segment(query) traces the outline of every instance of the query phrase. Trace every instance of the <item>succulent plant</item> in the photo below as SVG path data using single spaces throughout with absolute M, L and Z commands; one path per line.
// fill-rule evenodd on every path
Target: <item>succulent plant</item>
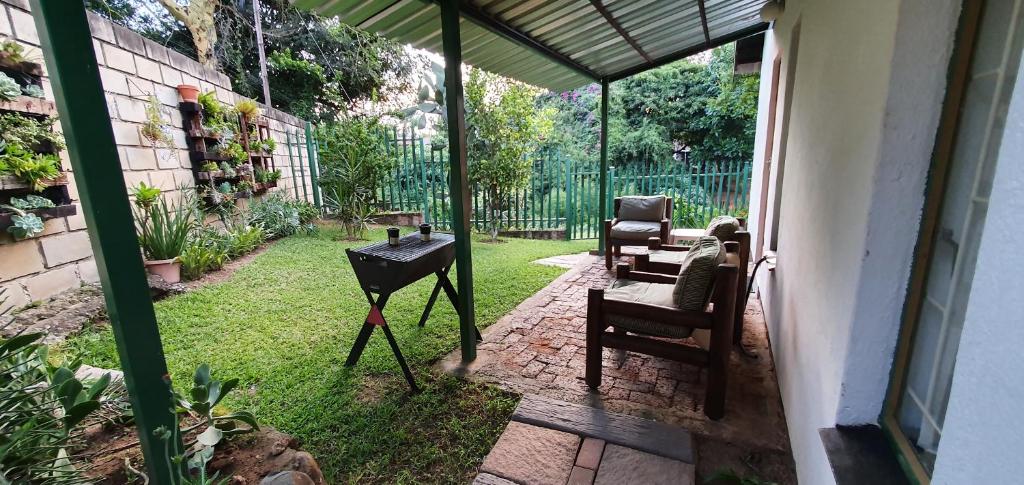
M 27 96 L 38 98 L 45 98 L 45 93 L 42 87 L 35 85 L 28 85 L 22 88 L 22 92 Z
M 3 73 L 0 73 L 0 99 L 11 101 L 21 94 L 21 88 L 15 80 Z
M 9 205 L 3 207 L 11 208 L 16 214 L 11 217 L 12 225 L 7 228 L 7 232 L 11 234 L 17 239 L 23 239 L 30 238 L 42 233 L 44 230 L 44 221 L 35 214 L 26 212 Z
M 30 210 L 40 208 L 50 208 L 55 207 L 54 202 L 47 198 L 32 194 L 28 194 L 23 198 L 12 197 L 10 200 L 10 206 L 23 210 Z

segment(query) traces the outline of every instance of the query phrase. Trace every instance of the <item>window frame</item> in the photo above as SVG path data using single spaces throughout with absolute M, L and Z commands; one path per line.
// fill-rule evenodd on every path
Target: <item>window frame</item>
M 879 421 L 882 429 L 893 448 L 898 460 L 911 482 L 921 485 L 930 484 L 931 477 L 919 459 L 910 441 L 899 426 L 898 415 L 903 388 L 907 377 L 912 347 L 923 305 L 935 235 L 942 212 L 942 206 L 951 165 L 952 154 L 956 144 L 959 122 L 985 0 L 964 0 L 954 44 L 954 50 L 947 76 L 947 89 L 944 101 L 925 190 L 925 201 L 901 323 L 897 346 L 890 374 L 889 384 Z

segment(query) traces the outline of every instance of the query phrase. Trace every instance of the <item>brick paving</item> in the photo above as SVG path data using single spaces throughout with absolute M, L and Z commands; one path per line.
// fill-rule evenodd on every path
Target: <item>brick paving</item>
M 614 274 L 604 268 L 602 258 L 590 256 L 581 259 L 576 266 L 531 297 L 483 332 L 484 340 L 478 347 L 478 359 L 467 368 L 459 366 L 459 352 L 455 351 L 442 361 L 441 367 L 478 381 L 492 383 L 519 393 L 530 393 L 638 416 L 684 427 L 694 434 L 698 442 L 698 473 L 704 475 L 723 467 L 731 467 L 743 473 L 755 472 L 782 483 L 788 483 L 793 475 L 793 466 L 787 430 L 764 322 L 759 303 L 752 295 L 745 311 L 743 346 L 752 357 L 734 351 L 731 357 L 725 418 L 715 422 L 702 414 L 706 376 L 699 368 L 659 358 L 629 352 L 620 368 L 614 351 L 605 349 L 602 387 L 592 392 L 584 383 L 586 303 L 588 287 L 607 287 Z

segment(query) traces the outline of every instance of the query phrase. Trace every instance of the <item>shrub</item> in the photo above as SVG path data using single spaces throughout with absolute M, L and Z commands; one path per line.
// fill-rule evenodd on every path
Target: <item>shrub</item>
M 181 263 L 181 268 L 182 274 L 186 279 L 191 280 L 197 279 L 203 274 L 207 272 L 216 270 L 221 268 L 227 259 L 228 255 L 219 245 L 208 245 L 201 242 L 194 242 L 188 245 L 178 258 Z
M 319 214 L 316 209 L 306 202 L 287 199 L 280 194 L 274 194 L 251 203 L 245 221 L 248 225 L 261 228 L 267 239 L 287 236 L 303 231 L 309 231 L 313 229 L 309 222 Z
M 362 237 L 366 226 L 366 219 L 372 211 L 377 189 L 395 163 L 395 159 L 389 156 L 383 141 L 383 128 L 378 119 L 369 117 L 350 117 L 328 126 L 317 133 L 322 172 L 319 182 L 325 193 L 325 203 L 330 211 L 340 218 L 350 237 Z

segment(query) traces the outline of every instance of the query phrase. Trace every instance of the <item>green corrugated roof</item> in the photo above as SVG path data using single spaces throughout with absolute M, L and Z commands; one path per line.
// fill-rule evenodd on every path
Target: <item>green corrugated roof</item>
M 759 17 L 760 8 L 770 0 L 464 0 L 460 2 L 463 59 L 467 64 L 541 87 L 559 91 L 575 88 L 603 78 L 614 80 L 765 30 L 767 26 Z M 292 0 L 295 6 L 315 11 L 324 16 L 337 16 L 340 21 L 422 49 L 441 53 L 440 9 L 434 2 L 423 0 Z

